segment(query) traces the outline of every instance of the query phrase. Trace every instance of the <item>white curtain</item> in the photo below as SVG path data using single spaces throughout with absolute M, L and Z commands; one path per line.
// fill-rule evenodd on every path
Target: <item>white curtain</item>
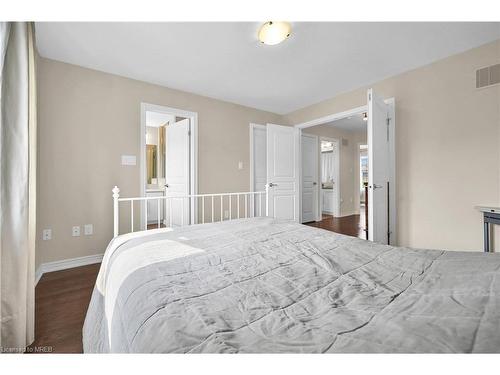
M 321 154 L 321 169 L 322 183 L 328 183 L 333 181 L 334 175 L 334 153 L 332 152 L 324 152 L 322 153 Z
M 0 214 L 0 351 L 5 352 L 23 351 L 34 339 L 34 293 L 36 218 L 36 98 L 33 24 L 22 22 L 18 23 L 0 22 L 0 29 Z

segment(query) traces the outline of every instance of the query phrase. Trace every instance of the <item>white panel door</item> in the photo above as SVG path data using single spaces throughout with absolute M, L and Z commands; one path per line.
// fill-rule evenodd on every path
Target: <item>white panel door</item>
M 302 222 L 309 222 L 317 220 L 318 198 L 318 161 L 319 157 L 318 144 L 318 137 L 313 135 L 306 134 L 302 134 L 301 139 L 302 177 Z
M 269 124 L 267 126 L 267 181 L 269 188 L 269 197 L 268 216 L 283 220 L 292 220 L 298 222 L 300 218 L 300 204 L 299 189 L 300 177 L 299 173 L 300 163 L 299 157 L 300 137 L 300 130 L 294 127 Z
M 368 200 L 368 222 L 369 240 L 384 244 L 388 244 L 388 234 L 389 230 L 388 219 L 388 200 L 387 183 L 389 180 L 389 137 L 387 120 L 388 118 L 388 109 L 383 99 L 377 96 L 370 88 L 367 93 L 368 105 L 368 155 L 369 159 L 368 168 L 369 191 Z
M 166 174 L 165 172 L 166 180 L 165 190 L 167 196 L 185 196 L 189 195 L 189 181 L 190 177 L 189 168 L 190 163 L 189 156 L 189 119 L 185 119 L 169 125 L 166 132 Z M 167 212 L 166 219 L 169 226 L 178 226 L 190 224 L 189 207 L 189 200 L 185 198 L 168 199 L 166 204 Z

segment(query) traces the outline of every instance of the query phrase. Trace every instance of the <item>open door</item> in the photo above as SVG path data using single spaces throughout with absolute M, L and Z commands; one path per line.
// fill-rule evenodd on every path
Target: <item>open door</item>
M 166 161 L 165 165 L 166 169 L 165 173 L 166 179 L 165 190 L 166 196 L 185 196 L 189 195 L 189 183 L 190 175 L 189 171 L 190 163 L 189 157 L 190 151 L 189 129 L 190 127 L 189 118 L 167 125 L 166 138 Z M 166 220 L 169 226 L 180 226 L 190 224 L 189 206 L 190 204 L 189 199 L 182 198 L 172 199 L 166 201 Z
M 318 200 L 318 179 L 319 161 L 318 138 L 316 135 L 302 134 L 301 139 L 302 176 L 302 216 L 301 220 L 303 223 L 310 222 L 317 220 L 317 212 L 319 207 Z
M 369 188 L 368 193 L 368 216 L 369 240 L 388 245 L 390 232 L 389 225 L 389 188 L 388 184 L 390 178 L 389 148 L 390 144 L 389 139 L 388 108 L 384 100 L 376 95 L 371 88 L 367 92 L 368 106 L 368 184 Z
M 267 124 L 267 179 L 269 198 L 268 215 L 277 219 L 299 221 L 300 217 L 300 200 L 299 193 L 300 175 L 299 164 L 300 130 L 294 127 Z

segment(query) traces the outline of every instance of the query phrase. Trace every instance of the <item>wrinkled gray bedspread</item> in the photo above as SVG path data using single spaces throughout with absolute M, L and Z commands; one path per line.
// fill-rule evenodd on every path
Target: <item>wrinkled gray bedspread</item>
M 109 329 L 104 309 L 105 297 L 95 288 L 85 321 L 83 337 L 84 352 L 161 352 L 165 353 L 236 352 L 500 352 L 500 256 L 495 254 L 452 252 L 390 247 L 293 223 L 276 221 L 268 218 L 256 218 L 181 228 L 168 233 L 149 234 L 125 242 L 116 249 L 109 261 L 104 279 L 108 278 L 118 259 L 139 245 L 152 241 L 161 245 L 163 240 L 179 242 L 197 250 L 194 254 L 166 261 L 159 261 L 139 268 L 126 277 L 119 289 Z M 160 250 L 168 253 L 170 242 L 166 242 Z

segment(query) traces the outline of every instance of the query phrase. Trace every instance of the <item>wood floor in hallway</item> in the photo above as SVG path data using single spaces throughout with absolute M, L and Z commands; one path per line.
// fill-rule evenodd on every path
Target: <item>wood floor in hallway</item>
M 353 215 L 341 217 L 334 217 L 330 215 L 323 214 L 322 220 L 318 222 L 305 223 L 305 225 L 316 227 L 332 231 L 338 233 L 363 239 L 367 239 L 366 237 L 366 233 L 364 230 L 365 226 L 365 222 L 364 215 Z

